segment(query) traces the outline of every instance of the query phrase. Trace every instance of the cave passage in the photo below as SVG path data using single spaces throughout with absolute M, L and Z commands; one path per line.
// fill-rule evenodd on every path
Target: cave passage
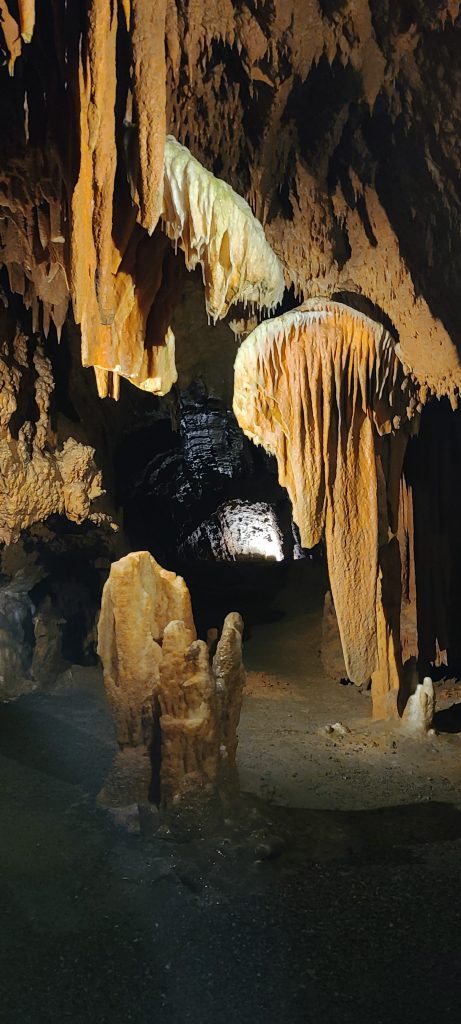
M 65 0 L 0 0 L 0 1018 L 7 1024 L 215 1024 L 224 1017 L 231 1024 L 458 1024 L 461 990 L 459 927 L 461 736 L 461 244 L 461 0 Z

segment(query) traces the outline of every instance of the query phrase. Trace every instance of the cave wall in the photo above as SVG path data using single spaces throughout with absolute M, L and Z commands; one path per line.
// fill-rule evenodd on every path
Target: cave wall
M 142 233 L 155 227 L 164 130 L 170 130 L 200 160 L 248 199 L 283 265 L 286 280 L 301 298 L 314 294 L 363 296 L 398 335 L 403 357 L 421 382 L 439 393 L 457 394 L 461 317 L 452 297 L 460 272 L 459 229 L 459 4 L 451 2 L 380 3 L 364 0 L 357 3 L 284 0 L 244 3 L 165 0 L 153 6 L 138 0 L 112 5 L 72 0 L 64 13 L 58 3 L 37 5 L 34 28 L 14 44 L 8 15 L 17 16 L 16 5 L 2 0 L 3 64 L 1 75 L 0 120 L 7 130 L 1 134 L 0 255 L 8 270 L 11 290 L 21 293 L 46 331 L 50 316 L 60 331 L 71 294 L 75 318 L 83 325 L 83 356 L 91 361 L 87 346 L 104 345 L 114 308 L 114 251 L 126 252 L 126 271 L 143 291 L 139 267 L 146 259 L 162 260 Z M 126 239 L 134 237 L 134 267 Z M 158 309 L 157 344 L 162 333 Z

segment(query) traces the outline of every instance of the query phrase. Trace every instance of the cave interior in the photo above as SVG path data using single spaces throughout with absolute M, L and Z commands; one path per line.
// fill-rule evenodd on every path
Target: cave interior
M 461 482 L 461 5 L 455 0 L 68 0 L 0 0 L 0 671 L 1 881 L 9 946 L 5 970 L 11 979 L 6 1022 L 151 1020 L 216 1024 L 222 997 L 234 1005 L 230 1021 L 455 1021 L 461 983 L 439 989 L 442 966 L 431 959 L 435 992 L 423 995 L 424 962 L 414 961 L 414 979 L 401 988 L 401 1017 L 385 992 L 390 959 L 374 958 L 361 998 L 354 969 L 333 988 L 326 966 L 327 924 L 316 955 L 307 952 L 295 908 L 297 886 L 320 864 L 341 864 L 358 901 L 356 918 L 347 904 L 345 920 L 368 935 L 371 896 L 358 893 L 360 867 L 390 881 L 375 892 L 379 934 L 389 917 L 389 885 L 406 894 L 397 916 L 415 912 L 413 942 L 394 937 L 390 958 L 417 947 L 426 924 L 419 912 L 437 876 L 442 944 L 455 928 L 450 886 L 459 875 L 461 757 Z M 219 960 L 208 937 L 211 902 L 233 904 L 246 958 L 241 980 L 251 995 L 245 1004 L 233 969 L 223 967 L 231 909 L 216 927 Z M 295 922 L 272 979 L 266 962 L 277 944 L 276 919 Z M 41 934 L 25 991 L 18 976 L 25 948 Z M 333 870 L 323 877 L 325 898 L 344 908 L 348 881 L 334 893 Z M 51 996 L 45 982 L 61 936 L 66 942 Z M 146 935 L 155 917 L 168 953 L 159 959 Z M 247 905 L 268 893 L 267 915 L 246 919 Z M 412 863 L 419 862 L 422 895 L 413 891 Z M 177 915 L 177 932 L 168 937 L 168 913 Z M 340 950 L 345 940 L 337 923 L 330 927 Z M 83 910 L 69 909 L 79 884 Z M 110 863 L 109 885 L 96 851 Z M 382 1016 L 370 1010 L 379 990 Z M 126 950 L 136 940 L 141 958 Z M 57 902 L 51 927 L 47 908 Z

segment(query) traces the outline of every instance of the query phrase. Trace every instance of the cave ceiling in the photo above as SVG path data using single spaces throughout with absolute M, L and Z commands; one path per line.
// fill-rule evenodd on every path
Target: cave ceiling
M 461 87 L 460 4 L 453 2 L 412 3 L 275 0 L 232 3 L 228 0 L 126 0 L 118 4 L 97 0 L 41 3 L 1 0 L 0 259 L 7 271 L 8 286 L 31 309 L 34 328 L 47 332 L 51 320 L 59 332 L 70 310 L 81 327 L 83 364 L 96 366 L 100 394 L 116 393 L 122 352 L 132 379 L 151 390 L 168 390 L 176 376 L 168 330 L 175 299 L 170 247 L 157 225 L 165 214 L 162 195 L 165 137 L 170 132 L 200 163 L 248 201 L 283 269 L 285 284 L 296 302 L 315 296 L 336 297 L 381 321 L 394 334 L 401 359 L 417 379 L 422 393 L 448 394 L 455 405 L 460 381 L 461 307 L 457 293 L 461 259 L 459 91 Z

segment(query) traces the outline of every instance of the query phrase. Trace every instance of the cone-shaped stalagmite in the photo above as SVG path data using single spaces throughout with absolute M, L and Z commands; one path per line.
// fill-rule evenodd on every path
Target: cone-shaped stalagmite
M 304 547 L 312 547 L 325 532 L 331 585 L 348 676 L 357 683 L 367 682 L 380 665 L 380 648 L 387 645 L 391 632 L 382 639 L 379 627 L 383 588 L 378 553 L 383 540 L 382 507 L 387 502 L 381 464 L 375 455 L 377 436 L 395 431 L 411 410 L 412 402 L 405 397 L 405 373 L 395 353 L 392 337 L 382 326 L 343 304 L 314 299 L 298 309 L 260 325 L 242 344 L 235 363 L 234 414 L 247 435 L 277 456 L 280 483 L 287 488 Z M 392 679 L 383 684 L 387 688 L 398 689 L 398 652 Z

